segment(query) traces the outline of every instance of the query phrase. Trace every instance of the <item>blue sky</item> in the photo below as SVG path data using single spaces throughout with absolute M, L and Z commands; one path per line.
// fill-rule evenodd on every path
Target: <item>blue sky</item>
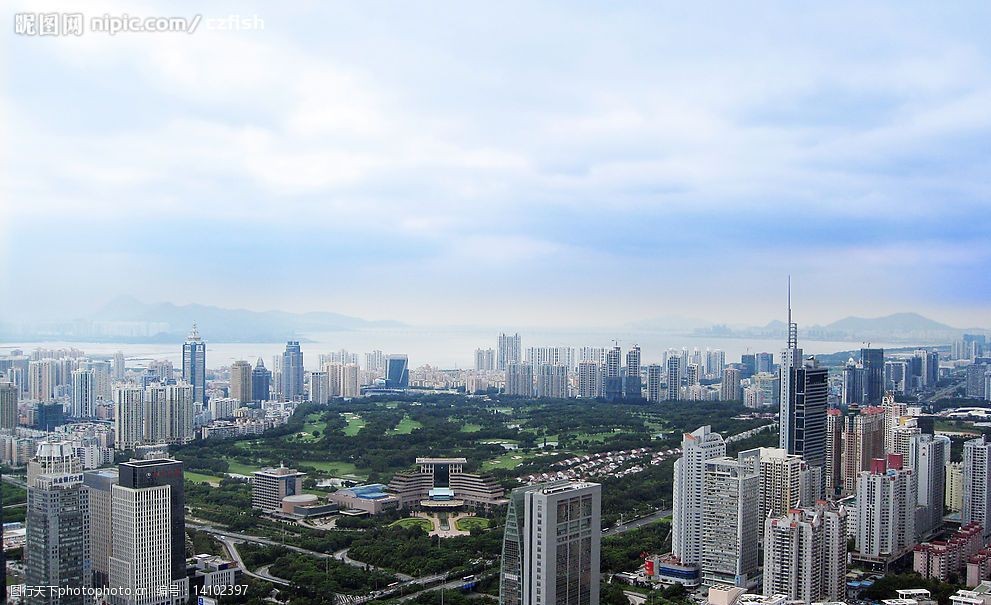
M 86 15 L 259 16 L 263 31 L 86 35 L 76 38 L 5 37 L 5 189 L 0 235 L 0 285 L 9 317 L 68 317 L 95 308 L 117 295 L 258 309 L 323 310 L 427 324 L 450 323 L 539 326 L 610 325 L 657 316 L 684 315 L 737 323 L 762 323 L 781 316 L 785 278 L 793 274 L 798 321 L 810 323 L 912 310 L 956 326 L 991 325 L 991 217 L 991 45 L 985 32 L 991 11 L 987 3 L 446 3 L 440 2 L 156 3 L 86 4 Z M 8 11 L 58 11 L 72 5 L 32 1 Z

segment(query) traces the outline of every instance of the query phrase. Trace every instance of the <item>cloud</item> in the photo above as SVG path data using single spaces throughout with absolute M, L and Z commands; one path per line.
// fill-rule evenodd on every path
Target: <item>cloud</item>
M 478 283 L 512 283 L 513 289 L 486 292 L 498 321 L 582 322 L 618 297 L 632 301 L 614 316 L 617 322 L 658 314 L 653 304 L 685 305 L 676 291 L 711 299 L 711 313 L 765 319 L 760 302 L 726 301 L 726 291 L 761 292 L 790 272 L 841 277 L 850 289 L 878 288 L 877 306 L 911 303 L 952 314 L 956 302 L 943 290 L 987 263 L 989 132 L 991 45 L 974 25 L 989 9 L 976 3 L 940 9 L 835 3 L 825 7 L 706 7 L 526 5 L 502 7 L 449 4 L 426 11 L 398 5 L 274 7 L 244 3 L 235 10 L 266 19 L 264 31 L 102 36 L 45 40 L 15 37 L 10 89 L 0 98 L 10 132 L 4 210 L 8 259 L 18 256 L 4 287 L 56 296 L 66 288 L 97 298 L 178 278 L 218 304 L 227 291 L 245 306 L 321 308 L 330 283 L 352 292 L 337 310 L 356 312 L 379 305 L 376 279 L 385 272 L 407 304 L 400 319 L 478 321 L 479 305 L 450 280 L 451 272 L 477 274 Z M 153 250 L 158 271 L 63 276 L 58 286 L 39 278 L 59 255 L 28 253 L 30 246 L 64 251 L 68 242 L 78 249 L 144 258 Z M 294 292 L 293 299 L 240 286 L 216 272 L 243 257 L 266 266 L 271 282 Z M 86 10 L 96 14 L 194 14 L 171 4 L 107 2 Z M 816 286 L 817 312 L 829 321 L 850 298 L 827 283 Z M 577 300 L 569 310 L 514 303 L 529 292 L 534 300 Z M 924 292 L 901 276 L 925 266 Z M 296 248 L 291 268 L 276 261 Z M 436 312 L 439 300 L 457 306 Z

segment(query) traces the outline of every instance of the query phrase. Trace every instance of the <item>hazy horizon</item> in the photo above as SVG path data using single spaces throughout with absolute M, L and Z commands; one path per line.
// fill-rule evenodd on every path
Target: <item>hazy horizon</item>
M 786 276 L 792 274 L 795 320 L 802 326 L 909 311 L 958 328 L 986 327 L 991 316 L 991 201 L 987 178 L 991 149 L 991 42 L 983 26 L 991 16 L 989 4 L 667 5 L 483 4 L 299 4 L 98 2 L 77 8 L 87 15 L 258 16 L 263 30 L 39 37 L 7 35 L 9 86 L 0 97 L 7 129 L 5 194 L 0 228 L 0 320 L 13 321 L 85 316 L 116 296 L 257 310 L 322 311 L 422 325 L 614 326 L 665 316 L 695 317 L 717 323 L 756 325 L 784 319 Z M 58 3 L 21 1 L 10 12 L 62 10 Z

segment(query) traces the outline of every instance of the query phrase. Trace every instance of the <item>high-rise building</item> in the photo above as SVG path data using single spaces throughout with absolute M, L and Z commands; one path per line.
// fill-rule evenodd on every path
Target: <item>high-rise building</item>
M 682 359 L 678 356 L 670 356 L 666 361 L 666 394 L 665 399 L 671 401 L 679 400 L 681 397 L 681 385 Z
M 966 368 L 965 394 L 968 398 L 981 399 L 987 399 L 987 376 L 990 366 L 986 363 L 975 363 Z
M 791 453 L 802 453 L 794 451 L 796 430 L 794 426 L 796 398 L 795 390 L 797 386 L 795 371 L 803 366 L 803 351 L 798 346 L 798 331 L 797 324 L 792 321 L 790 275 L 788 279 L 787 330 L 787 346 L 781 353 L 781 359 L 779 367 L 779 385 L 780 389 L 779 402 L 779 447 Z
M 251 393 L 252 401 L 264 401 L 269 400 L 272 377 L 272 372 L 265 368 L 262 358 L 259 357 L 253 370 L 251 376 Z
M 288 341 L 282 359 L 282 380 L 281 384 L 282 396 L 288 401 L 301 401 L 304 395 L 304 382 L 303 355 L 298 341 Z
M 144 426 L 143 441 L 147 443 L 159 443 L 184 444 L 190 443 L 195 438 L 194 423 L 197 405 L 193 402 L 193 386 L 184 382 L 176 384 L 151 384 L 145 389 L 144 402 Z
M 841 400 L 844 405 L 860 405 L 864 404 L 864 377 L 865 373 L 862 365 L 857 363 L 854 359 L 850 358 L 844 367 Z
M 578 397 L 590 399 L 601 396 L 601 366 L 598 362 L 582 360 L 578 364 Z
M 28 390 L 30 398 L 46 403 L 54 400 L 56 387 L 58 384 L 58 365 L 54 359 L 46 358 L 47 359 L 33 360 L 29 363 L 28 370 Z
M 789 383 L 788 388 L 781 391 L 783 395 L 787 390 L 788 404 L 782 403 L 782 412 L 787 417 L 780 420 L 784 448 L 788 453 L 801 455 L 809 466 L 811 472 L 819 474 L 819 495 L 825 491 L 826 423 L 828 400 L 828 370 L 817 365 L 813 358 L 802 365 L 789 365 L 787 377 L 783 376 L 783 380 Z
M 384 375 L 386 371 L 386 367 L 385 354 L 380 350 L 375 350 L 371 352 L 365 353 L 365 370 L 377 377 L 380 377 Z M 494 354 L 493 356 L 493 366 L 494 364 Z
M 114 423 L 115 447 L 119 450 L 127 450 L 144 443 L 144 391 L 141 387 L 136 385 L 121 384 L 114 387 Z
M 200 337 L 195 322 L 183 346 L 182 378 L 193 386 L 193 402 L 201 404 L 205 403 L 206 383 L 206 344 Z
M 34 596 L 32 603 L 57 604 L 83 604 L 83 594 L 60 594 L 53 588 L 60 587 L 79 589 L 90 586 L 89 552 L 86 531 L 89 513 L 85 496 L 83 492 L 81 466 L 69 442 L 44 442 L 39 445 L 36 458 L 29 463 L 27 494 L 25 561 L 26 574 L 25 582 L 28 586 L 42 587 L 42 594 Z
M 702 582 L 707 585 L 726 584 L 749 588 L 754 587 L 759 566 L 758 549 L 761 533 L 758 515 L 759 487 L 759 478 L 746 463 L 727 457 L 721 457 L 706 461 L 703 483 L 701 527 L 701 556 L 700 565 Z
M 616 345 L 606 351 L 606 357 L 603 380 L 603 395 L 607 401 L 614 401 L 623 397 L 623 384 L 621 360 L 621 351 L 619 346 Z
M 118 465 L 119 482 L 113 489 L 114 524 L 112 529 L 114 539 L 113 558 L 111 562 L 111 585 L 118 585 L 114 580 L 114 559 L 128 562 L 131 571 L 140 577 L 157 564 L 154 560 L 146 562 L 130 557 L 129 553 L 118 549 L 120 535 L 124 543 L 142 534 L 140 530 L 148 520 L 131 519 L 130 514 L 139 512 L 142 506 L 149 504 L 162 498 L 161 494 L 153 493 L 147 499 L 141 495 L 143 490 L 166 488 L 167 515 L 154 504 L 152 516 L 158 524 L 164 525 L 169 547 L 165 566 L 167 577 L 173 583 L 186 582 L 185 555 L 185 504 L 183 478 L 183 462 L 160 457 L 160 459 L 132 460 Z M 127 498 L 133 495 L 135 508 L 124 506 L 125 512 L 121 519 L 139 524 L 135 527 L 119 527 L 117 521 L 117 510 L 120 494 Z M 150 531 L 152 536 L 160 537 L 160 529 Z M 143 544 L 139 551 L 148 553 Z M 188 594 L 188 584 L 184 593 Z
M 360 369 L 358 364 L 348 363 L 341 366 L 341 396 L 347 398 L 354 398 L 360 396 Z
M 755 354 L 756 373 L 772 373 L 774 368 L 773 353 L 766 352 L 763 352 Z
M 884 392 L 884 349 L 876 348 L 862 348 L 860 354 L 864 372 L 864 394 L 863 403 L 870 405 L 878 405 L 881 401 L 882 396 Z
M 854 494 L 860 473 L 870 469 L 873 460 L 884 457 L 885 417 L 883 408 L 874 406 L 861 409 L 857 404 L 851 404 L 843 418 L 843 425 L 841 435 L 842 447 L 840 471 L 841 481 L 841 494 Z
M 122 351 L 118 351 L 114 353 L 113 360 L 113 377 L 114 381 L 123 381 L 126 375 L 125 358 Z
M 985 543 L 991 538 L 991 467 L 989 467 L 989 455 L 991 455 L 991 443 L 986 435 L 964 442 L 962 474 L 962 497 L 961 520 L 963 524 L 972 523 L 979 523 L 983 526 Z
M 913 469 L 917 486 L 917 497 L 916 532 L 918 537 L 927 536 L 942 526 L 944 513 L 945 480 L 946 466 L 950 461 L 950 439 L 942 435 L 918 434 L 910 442 L 908 465 Z
M 510 395 L 529 397 L 533 397 L 533 369 L 531 365 L 524 363 L 519 363 L 513 362 L 508 365 L 506 369 L 506 373 L 505 394 Z
M 328 393 L 328 399 L 331 399 L 343 396 L 343 364 L 337 362 L 329 361 L 324 363 L 323 370 L 327 377 Z
M 386 357 L 386 384 L 388 388 L 404 389 L 409 387 L 408 357 L 404 354 L 391 354 Z
M 725 368 L 722 372 L 722 381 L 720 389 L 720 400 L 725 401 L 739 401 L 742 397 L 741 381 L 739 368 Z
M 252 506 L 266 511 L 280 510 L 284 497 L 302 494 L 302 481 L 305 474 L 293 469 L 282 466 L 278 468 L 269 468 L 253 472 L 252 487 Z
M 519 334 L 509 335 L 503 333 L 498 336 L 497 348 L 496 369 L 502 371 L 507 370 L 509 363 L 520 363 L 522 360 L 521 340 Z
M 112 553 L 113 540 L 112 527 L 112 487 L 118 483 L 118 469 L 99 469 L 84 472 L 82 481 L 89 514 L 89 521 L 86 528 L 86 537 L 90 550 L 90 561 L 93 587 L 104 587 L 109 585 L 109 560 Z
M 624 386 L 624 396 L 628 399 L 640 399 L 642 395 L 641 368 L 641 350 L 639 345 L 635 345 L 627 352 L 626 359 L 626 374 Z
M 705 355 L 705 375 L 712 377 L 720 377 L 726 365 L 725 360 L 725 352 L 719 349 L 713 350 L 708 350 L 707 348 Z
M 329 399 L 329 386 L 327 373 L 322 371 L 314 371 L 309 373 L 309 401 L 316 403 L 327 403 Z
M 946 465 L 945 495 L 944 499 L 945 509 L 956 512 L 961 512 L 963 504 L 963 462 L 951 462 Z
M 91 418 L 95 416 L 96 389 L 96 378 L 94 370 L 84 369 L 77 369 L 72 372 L 72 402 L 69 414 L 75 418 Z
M 764 528 L 763 590 L 765 595 L 784 595 L 789 598 L 807 603 L 842 600 L 846 594 L 846 535 L 847 511 L 820 500 L 814 508 L 792 509 L 782 515 L 765 519 Z
M 173 557 L 172 520 L 170 501 L 172 488 L 168 485 L 159 485 L 136 488 L 116 484 L 111 487 L 113 504 L 111 525 L 112 545 L 109 561 L 109 585 L 118 590 L 119 594 L 110 598 L 113 605 L 162 605 L 181 601 L 171 599 L 162 594 L 163 589 L 172 587 L 171 561 Z M 184 585 L 188 589 L 188 580 L 177 584 L 180 594 Z
M 499 605 L 554 605 L 564 603 L 576 605 L 594 605 L 599 603 L 601 520 L 601 484 L 565 480 L 517 488 L 511 494 L 505 529 L 500 579 Z
M 810 479 L 807 465 L 800 456 L 787 453 L 779 448 L 767 448 L 763 447 L 744 451 L 738 455 L 738 460 L 745 464 L 749 472 L 757 474 L 759 478 L 758 501 L 758 519 L 763 520 L 771 517 L 776 518 L 785 515 L 789 510 L 811 504 L 808 493 L 809 489 L 807 484 Z
M 843 485 L 843 474 L 842 470 L 843 456 L 843 436 L 845 420 L 841 410 L 837 408 L 831 408 L 827 411 L 826 432 L 826 452 L 824 470 L 825 497 L 832 499 L 839 495 L 842 491 Z
M 242 403 L 247 403 L 253 401 L 252 392 L 252 367 L 246 360 L 238 360 L 231 365 L 230 372 L 230 396 L 236 399 Z
M 475 362 L 474 366 L 476 371 L 491 371 L 496 369 L 496 353 L 494 349 L 490 348 L 486 349 L 476 349 L 475 354 Z
M 651 364 L 647 366 L 647 402 L 657 402 L 661 400 L 662 392 L 661 386 L 662 382 L 662 367 L 658 364 Z
M 699 565 L 702 553 L 702 508 L 704 491 L 705 465 L 707 461 L 725 456 L 727 447 L 720 434 L 711 432 L 711 426 L 704 426 L 691 433 L 684 434 L 682 444 L 682 456 L 674 464 L 672 542 L 673 555 L 686 565 Z
M 545 364 L 538 367 L 536 380 L 537 384 L 536 393 L 536 397 L 547 398 L 556 398 L 563 399 L 568 397 L 568 368 L 564 365 Z
M 920 378 L 921 386 L 926 387 L 934 386 L 939 381 L 939 353 L 936 351 L 929 351 L 921 349 L 914 352 L 915 358 L 919 360 L 919 370 L 918 374 Z
M 0 429 L 8 430 L 12 430 L 16 428 L 18 424 L 18 406 L 19 390 L 16 384 L 5 382 L 0 382 Z
M 741 374 L 743 378 L 749 378 L 757 372 L 756 359 L 756 355 L 754 354 L 746 353 L 741 355 L 740 368 L 741 366 Z
M 904 468 L 902 455 L 889 453 L 886 459 L 873 460 L 871 470 L 861 472 L 857 482 L 856 549 L 854 559 L 880 565 L 885 565 L 905 554 L 915 543 L 916 534 L 915 530 L 916 486 L 912 470 Z

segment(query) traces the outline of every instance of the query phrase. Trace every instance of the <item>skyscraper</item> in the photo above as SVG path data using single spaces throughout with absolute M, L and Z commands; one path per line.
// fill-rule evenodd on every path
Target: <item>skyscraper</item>
M 701 526 L 701 556 L 700 563 L 702 582 L 707 585 L 726 584 L 749 588 L 755 586 L 759 565 L 758 544 L 761 534 L 758 512 L 759 490 L 759 478 L 746 463 L 727 457 L 706 460 L 703 483 Z
M 811 471 L 820 475 L 818 482 L 820 495 L 824 492 L 825 486 L 826 440 L 826 421 L 828 402 L 828 369 L 819 367 L 814 359 L 798 365 L 788 365 L 788 373 L 782 376 L 782 380 L 788 384 L 786 388 L 782 388 L 782 395 L 788 394 L 788 403 L 782 402 L 781 437 L 783 447 L 788 453 L 801 455 L 809 466 Z
M 665 399 L 671 401 L 677 400 L 681 398 L 681 385 L 682 359 L 678 356 L 670 356 L 666 361 L 666 392 Z
M 855 492 L 859 473 L 870 469 L 873 460 L 884 457 L 886 450 L 884 446 L 885 426 L 885 417 L 882 408 L 874 407 L 860 408 L 857 404 L 852 404 L 843 418 L 841 433 L 842 446 L 840 472 L 842 493 L 851 494 Z
M 83 490 L 86 496 L 89 515 L 89 521 L 86 528 L 86 535 L 89 546 L 92 577 L 92 585 L 96 587 L 109 586 L 109 561 L 112 551 L 113 538 L 112 533 L 112 486 L 118 483 L 118 469 L 100 469 L 83 472 Z
M 946 466 L 950 461 L 951 442 L 948 437 L 942 435 L 916 434 L 910 442 L 909 465 L 914 471 L 917 484 L 917 502 L 919 506 L 916 517 L 916 532 L 918 537 L 926 536 L 942 526 L 944 514 L 944 503 L 946 479 Z
M 864 403 L 864 369 L 862 365 L 857 363 L 854 359 L 850 358 L 845 365 L 843 372 L 842 394 L 841 398 L 842 404 L 849 405 L 855 404 L 860 405 Z
M 185 505 L 183 479 L 183 462 L 170 459 L 152 459 L 148 460 L 132 460 L 119 465 L 119 484 L 114 487 L 114 558 L 127 560 L 127 553 L 118 550 L 118 534 L 126 541 L 140 536 L 140 531 L 136 532 L 132 528 L 118 528 L 116 511 L 119 489 L 129 491 L 120 493 L 129 498 L 133 495 L 135 508 L 127 508 L 123 520 L 127 523 L 139 523 L 139 528 L 147 521 L 132 519 L 129 514 L 138 512 L 146 499 L 140 496 L 141 490 L 166 488 L 165 496 L 155 491 L 149 499 L 153 502 L 165 498 L 167 514 L 163 514 L 156 504 L 153 516 L 157 523 L 165 526 L 169 546 L 166 565 L 167 577 L 174 582 L 185 582 Z M 132 571 L 146 564 L 142 561 L 133 559 L 129 562 Z M 162 533 L 156 529 L 151 531 L 151 535 L 158 537 Z M 113 560 L 111 566 L 111 584 L 117 584 L 113 580 Z M 136 572 L 140 578 L 142 572 Z
M 984 530 L 984 538 L 986 542 L 991 536 L 991 490 L 991 467 L 989 467 L 989 455 L 991 455 L 991 443 L 986 435 L 964 442 L 962 477 L 963 489 L 961 519 L 963 524 L 975 522 L 981 524 Z
M 600 396 L 601 392 L 601 371 L 600 366 L 597 362 L 591 361 L 580 361 L 578 364 L 578 392 L 577 396 L 580 398 L 595 398 Z
M 475 370 L 480 371 L 488 371 L 495 370 L 496 362 L 496 354 L 494 349 L 490 348 L 486 349 L 476 349 L 475 354 Z
M 386 357 L 386 383 L 389 388 L 403 389 L 408 388 L 409 384 L 408 356 L 404 354 L 391 354 Z
M 741 381 L 739 368 L 725 368 L 722 372 L 722 380 L 720 390 L 720 400 L 725 401 L 739 401 L 742 397 Z
M 304 378 L 303 355 L 298 341 L 288 341 L 282 359 L 282 395 L 286 400 L 293 401 L 298 401 L 302 400 L 304 393 Z
M 201 404 L 205 403 L 206 349 L 206 344 L 200 337 L 195 322 L 183 346 L 183 357 L 182 376 L 184 380 L 193 386 L 193 402 Z
M 521 339 L 518 333 L 510 336 L 503 333 L 498 336 L 497 348 L 496 369 L 502 371 L 507 370 L 509 363 L 520 363 L 522 359 Z
M 251 393 L 252 401 L 265 401 L 269 399 L 269 394 L 272 374 L 269 370 L 265 368 L 262 358 L 259 357 L 253 370 L 251 376 Z
M 507 366 L 506 371 L 505 394 L 510 395 L 529 397 L 533 397 L 533 369 L 530 364 L 513 362 Z
M 792 321 L 790 275 L 788 279 L 787 310 L 787 346 L 781 353 L 781 361 L 779 367 L 779 384 L 780 390 L 779 403 L 780 407 L 779 418 L 779 447 L 794 454 L 789 444 L 794 441 L 794 430 L 792 426 L 794 415 L 792 408 L 794 404 L 794 383 L 792 377 L 792 370 L 802 365 L 803 354 L 802 349 L 798 348 L 797 334 L 798 334 L 797 324 Z
M 857 484 L 856 551 L 854 559 L 884 565 L 903 555 L 915 544 L 915 510 L 917 499 L 912 470 L 904 468 L 902 456 L 898 454 L 888 454 L 887 458 L 874 460 L 871 469 L 860 473 Z
M 326 403 L 329 399 L 328 388 L 329 390 L 327 373 L 322 371 L 314 371 L 309 373 L 309 401 L 316 403 Z
M 705 465 L 708 460 L 725 456 L 726 446 L 720 434 L 711 432 L 711 426 L 704 426 L 691 433 L 684 434 L 682 444 L 682 456 L 674 464 L 672 542 L 673 555 L 686 565 L 698 565 L 701 558 L 702 511 Z
M 187 383 L 183 382 L 176 384 L 151 384 L 145 389 L 143 422 L 144 426 L 143 441 L 149 443 L 187 444 L 194 439 L 194 422 L 196 407 L 193 401 L 193 386 Z
M 538 369 L 536 380 L 537 384 L 536 395 L 542 398 L 557 398 L 562 399 L 568 397 L 568 367 L 563 365 L 543 364 Z
M 878 405 L 881 401 L 882 396 L 884 392 L 884 349 L 876 348 L 861 348 L 861 360 L 864 370 L 864 394 L 863 403 L 870 405 Z
M 230 372 L 230 397 L 234 398 L 243 403 L 247 403 L 253 401 L 252 392 L 252 366 L 246 361 L 242 360 L 238 360 L 231 365 Z
M 360 372 L 360 368 L 358 364 L 352 363 L 348 363 L 341 366 L 341 396 L 347 398 L 352 398 L 360 396 L 360 386 L 359 382 Z
M 123 381 L 125 378 L 125 372 L 126 372 L 124 355 L 122 351 L 118 351 L 114 353 L 113 360 L 113 377 L 115 381 Z
M 840 600 L 846 596 L 846 530 L 847 514 L 844 508 L 837 508 L 820 500 L 815 507 L 789 510 L 784 515 L 768 518 L 764 523 L 763 591 L 765 595 L 781 594 L 791 599 L 808 603 Z
M 791 509 L 810 505 L 812 501 L 809 497 L 808 490 L 809 473 L 807 465 L 799 455 L 787 454 L 783 449 L 761 447 L 741 452 L 737 458 L 747 466 L 749 472 L 756 473 L 759 478 L 759 498 L 757 503 L 758 519 L 763 520 L 770 517 L 776 518 L 784 515 Z
M 121 384 L 114 387 L 114 423 L 115 447 L 119 450 L 131 449 L 144 442 L 144 391 L 140 386 Z
M 16 385 L 8 382 L 0 382 L 0 429 L 4 429 L 11 430 L 16 428 L 18 423 L 18 406 L 19 390 Z
M 77 419 L 82 418 L 90 418 L 95 416 L 96 388 L 96 379 L 94 370 L 82 369 L 77 369 L 72 372 L 72 402 L 70 410 L 70 415 Z
M 623 384 L 621 368 L 621 351 L 619 346 L 615 345 L 606 352 L 606 357 L 603 380 L 603 395 L 607 401 L 614 401 L 623 397 Z
M 627 399 L 639 399 L 642 397 L 641 368 L 641 351 L 639 345 L 635 345 L 627 352 L 626 359 L 626 374 L 624 388 L 624 394 Z
M 652 402 L 657 402 L 661 400 L 662 391 L 661 386 L 662 367 L 658 364 L 652 364 L 647 366 L 647 401 Z
M 504 536 L 500 581 L 500 605 L 547 605 L 563 603 L 574 605 L 595 605 L 599 602 L 601 521 L 601 484 L 563 480 L 518 488 L 511 493 Z
M 90 584 L 87 537 L 85 530 L 88 519 L 87 501 L 83 492 L 81 466 L 69 442 L 44 442 L 39 445 L 36 458 L 29 463 L 26 521 L 26 544 L 24 550 L 26 573 L 25 583 L 29 586 L 44 587 L 63 587 L 79 589 Z M 49 604 L 83 604 L 83 595 L 61 595 L 47 588 L 31 602 Z

